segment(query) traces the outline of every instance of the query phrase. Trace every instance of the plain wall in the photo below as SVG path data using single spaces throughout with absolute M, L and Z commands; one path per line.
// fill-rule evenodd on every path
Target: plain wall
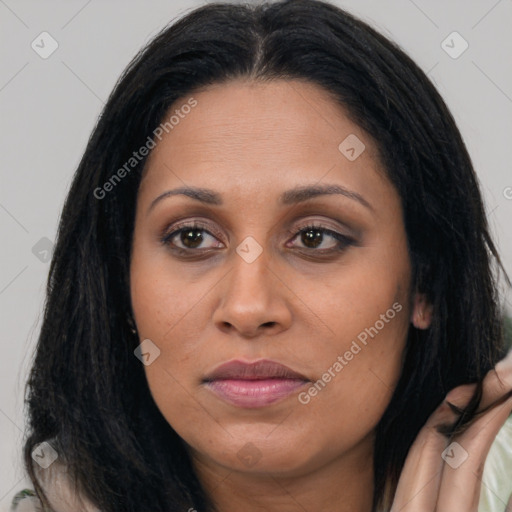
M 204 3 L 197 1 L 135 1 L 117 0 L 101 1 L 5 0 L 0 3 L 0 30 L 2 41 L 2 65 L 0 71 L 1 149 L 0 220 L 2 239 L 0 279 L 1 340 L 0 375 L 0 511 L 6 511 L 15 492 L 27 485 L 21 466 L 21 444 L 23 433 L 23 388 L 39 326 L 44 297 L 44 288 L 49 264 L 45 259 L 46 251 L 55 238 L 60 211 L 72 177 L 103 104 L 123 69 L 139 49 L 165 25 L 183 13 Z M 430 0 L 338 0 L 337 4 L 362 18 L 399 44 L 431 77 L 454 114 L 480 178 L 492 226 L 508 272 L 512 275 L 512 171 L 512 65 L 512 2 L 508 0 Z M 30 46 L 44 30 L 58 42 L 58 49 L 44 60 Z M 470 46 L 457 58 L 449 57 L 441 43 L 454 31 L 460 33 Z M 460 41 L 454 39 L 451 52 L 461 48 Z

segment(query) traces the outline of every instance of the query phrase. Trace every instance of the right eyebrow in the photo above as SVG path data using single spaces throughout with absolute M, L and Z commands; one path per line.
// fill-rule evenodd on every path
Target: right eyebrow
M 152 201 L 147 211 L 147 215 L 161 200 L 177 195 L 183 195 L 189 197 L 207 204 L 219 205 L 223 204 L 221 196 L 213 190 L 204 188 L 192 187 L 180 187 L 175 189 L 169 190 L 161 194 Z

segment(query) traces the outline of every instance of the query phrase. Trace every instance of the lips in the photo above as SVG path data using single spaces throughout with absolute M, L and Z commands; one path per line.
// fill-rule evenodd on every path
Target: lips
M 238 407 L 254 408 L 267 406 L 287 397 L 310 382 L 305 376 L 275 361 L 263 360 L 251 363 L 236 360 L 223 364 L 204 378 L 204 385 L 218 397 L 227 402 Z
M 254 380 L 263 379 L 293 379 L 308 380 L 305 376 L 292 370 L 286 366 L 270 360 L 262 360 L 251 363 L 247 363 L 238 360 L 234 360 L 223 364 L 206 377 L 204 381 L 210 381 L 224 379 Z

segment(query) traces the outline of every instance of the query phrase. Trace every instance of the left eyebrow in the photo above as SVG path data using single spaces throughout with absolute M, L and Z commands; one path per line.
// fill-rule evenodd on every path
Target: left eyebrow
M 280 202 L 284 205 L 297 204 L 321 195 L 339 194 L 358 202 L 370 210 L 374 211 L 373 206 L 359 194 L 355 192 L 338 185 L 330 184 L 325 185 L 300 186 L 283 193 L 280 198 Z

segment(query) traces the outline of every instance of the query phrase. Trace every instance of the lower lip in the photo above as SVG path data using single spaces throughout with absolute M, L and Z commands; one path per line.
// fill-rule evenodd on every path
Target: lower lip
M 223 379 L 208 382 L 206 386 L 221 398 L 234 405 L 241 407 L 253 408 L 266 406 L 284 398 L 290 395 L 308 382 L 300 379 L 270 379 L 252 380 L 230 379 Z

